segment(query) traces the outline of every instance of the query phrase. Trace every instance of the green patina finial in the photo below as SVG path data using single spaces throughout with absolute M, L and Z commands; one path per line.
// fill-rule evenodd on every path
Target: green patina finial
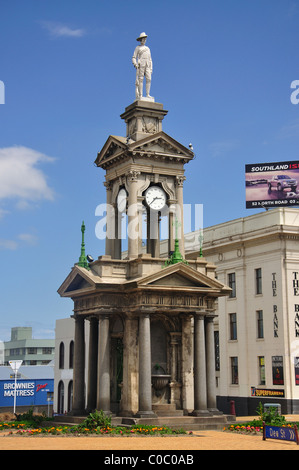
M 165 265 L 166 266 L 167 266 L 181 262 L 183 262 L 187 264 L 186 260 L 184 260 L 182 254 L 180 253 L 179 246 L 178 231 L 178 227 L 181 226 L 176 217 L 175 223 L 174 221 L 173 225 L 175 226 L 175 244 L 174 251 L 169 259 L 166 260 Z
M 90 269 L 89 267 L 85 253 L 85 245 L 84 241 L 85 225 L 83 220 L 81 227 L 82 236 L 81 249 L 81 254 L 79 258 L 78 266 L 83 267 L 89 270 Z
M 198 238 L 200 246 L 199 255 L 199 257 L 203 257 L 203 254 L 202 249 L 204 237 L 203 235 L 203 231 L 204 230 L 200 229 L 200 233 Z

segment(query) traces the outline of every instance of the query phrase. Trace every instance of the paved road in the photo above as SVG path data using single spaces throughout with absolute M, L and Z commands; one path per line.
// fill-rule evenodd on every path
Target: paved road
M 182 436 L 160 437 L 155 437 L 151 436 L 147 437 L 140 436 L 136 437 L 112 437 L 94 436 L 96 437 L 84 436 L 81 437 L 33 436 L 26 437 L 22 436 L 0 436 L 0 450 L 5 450 L 9 451 L 16 450 L 94 450 L 113 451 L 119 450 L 134 451 L 176 451 L 188 450 L 192 451 L 207 450 L 299 450 L 299 447 L 294 442 L 273 440 L 268 439 L 264 442 L 261 436 L 250 435 L 250 436 L 218 431 L 195 431 L 192 435 Z M 109 451 L 104 453 L 109 456 Z

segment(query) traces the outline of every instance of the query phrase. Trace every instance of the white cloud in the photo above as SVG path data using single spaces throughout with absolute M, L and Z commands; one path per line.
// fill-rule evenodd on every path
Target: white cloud
M 53 38 L 66 37 L 76 38 L 84 36 L 86 33 L 84 29 L 76 28 L 78 29 L 71 28 L 68 26 L 60 23 L 47 21 L 43 21 L 42 23 L 41 21 L 42 26 L 49 32 L 51 37 Z
M 13 251 L 25 245 L 33 246 L 37 244 L 38 240 L 38 236 L 28 233 L 20 233 L 16 238 L 16 240 L 10 239 L 0 239 L 0 250 L 9 250 Z
M 29 202 L 34 202 L 42 200 L 54 200 L 54 191 L 49 186 L 45 175 L 43 171 L 36 166 L 39 164 L 53 162 L 54 158 L 45 155 L 35 150 L 21 146 L 0 148 L 0 200 L 16 199 L 19 207 L 27 207 Z
M 18 247 L 18 243 L 16 241 L 7 239 L 0 239 L 0 250 L 16 250 Z
M 35 235 L 28 233 L 23 233 L 18 235 L 18 239 L 30 245 L 36 245 L 38 239 L 37 238 Z

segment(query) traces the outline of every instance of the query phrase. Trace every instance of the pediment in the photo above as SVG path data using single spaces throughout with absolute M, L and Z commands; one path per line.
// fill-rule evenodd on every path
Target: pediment
M 126 149 L 127 147 L 126 142 L 126 138 L 119 136 L 115 136 L 111 135 L 107 140 L 102 149 L 98 154 L 95 163 L 98 166 L 100 166 L 102 162 L 103 162 L 117 156 L 122 154 Z
M 78 290 L 80 290 L 88 288 L 93 287 L 93 285 L 85 279 L 79 274 L 77 274 L 73 280 L 69 285 L 65 291 L 66 292 L 70 292 Z
M 71 297 L 75 295 L 86 293 L 90 291 L 94 291 L 96 289 L 97 285 L 101 283 L 99 278 L 93 274 L 89 271 L 79 266 L 75 265 L 71 272 L 67 277 L 63 283 L 58 290 L 59 295 L 63 297 Z
M 95 164 L 99 167 L 109 165 L 124 158 L 133 157 L 146 157 L 158 159 L 181 160 L 185 163 L 194 158 L 193 152 L 162 131 L 157 133 L 148 135 L 146 137 L 136 141 L 130 139 L 128 140 L 124 137 L 110 136 L 107 140 L 101 151 L 98 154 Z
M 174 273 L 159 279 L 149 284 L 152 286 L 161 286 L 182 287 L 209 287 L 205 284 L 201 282 L 197 282 L 194 280 L 186 277 L 179 273 Z
M 228 295 L 230 289 L 217 280 L 195 270 L 184 263 L 177 263 L 177 264 L 167 267 L 158 272 L 140 279 L 137 282 L 138 288 L 158 289 L 162 288 L 179 290 L 188 288 L 192 291 L 197 291 L 217 293 L 221 296 L 221 293 Z
M 156 155 L 178 157 L 184 158 L 188 160 L 192 159 L 194 155 L 192 151 L 184 146 L 164 132 L 162 131 L 155 134 L 146 137 L 130 144 L 129 149 L 134 153 L 144 153 Z

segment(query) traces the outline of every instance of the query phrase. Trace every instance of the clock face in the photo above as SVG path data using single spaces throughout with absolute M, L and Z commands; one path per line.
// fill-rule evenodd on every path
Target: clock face
M 145 194 L 145 200 L 147 204 L 151 209 L 156 210 L 160 210 L 165 206 L 166 202 L 166 195 L 164 191 L 159 187 L 157 186 L 152 186 L 147 189 L 147 190 Z
M 127 194 L 125 189 L 120 189 L 120 190 L 117 197 L 117 205 L 119 212 L 123 212 L 126 210 Z

